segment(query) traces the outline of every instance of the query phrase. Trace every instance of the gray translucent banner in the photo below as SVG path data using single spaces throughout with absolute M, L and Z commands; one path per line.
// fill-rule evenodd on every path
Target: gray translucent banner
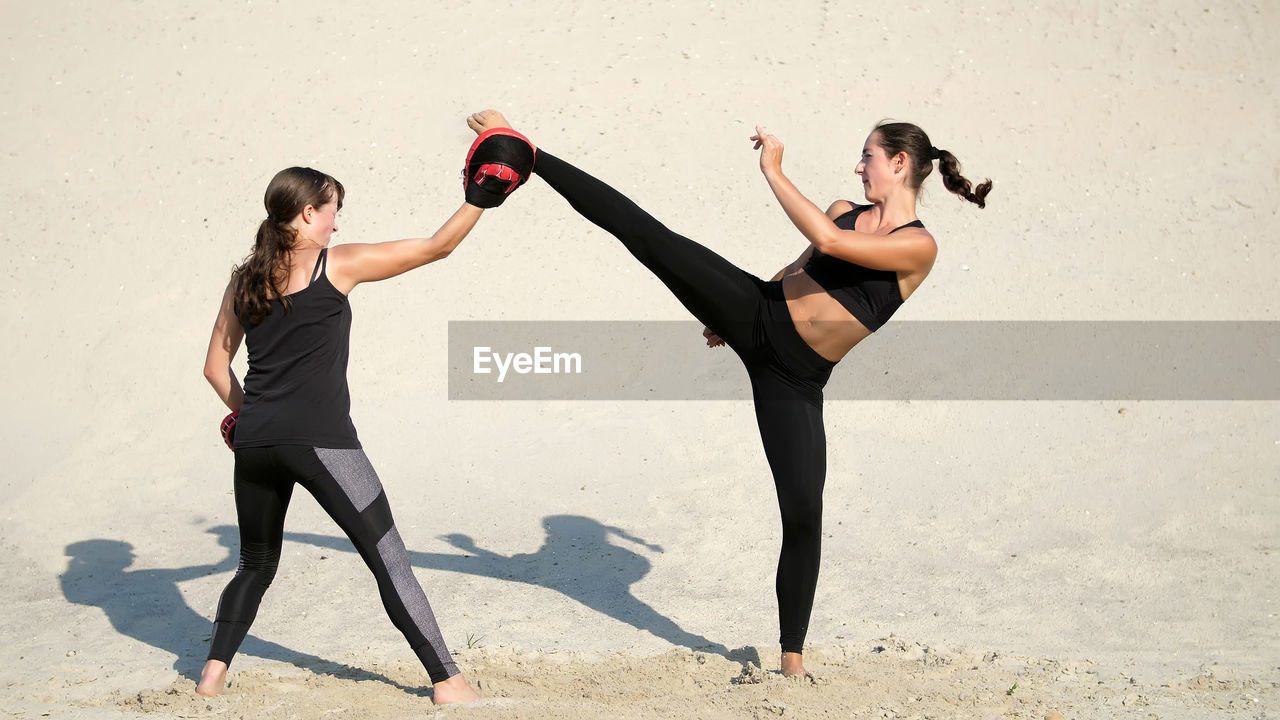
M 829 400 L 1280 400 L 1280 321 L 1091 321 L 909 322 L 892 322 L 858 345 L 836 366 L 824 395 Z M 751 398 L 747 376 L 732 349 L 706 347 L 696 322 L 568 321 L 450 321 L 448 335 L 450 400 L 735 400 Z

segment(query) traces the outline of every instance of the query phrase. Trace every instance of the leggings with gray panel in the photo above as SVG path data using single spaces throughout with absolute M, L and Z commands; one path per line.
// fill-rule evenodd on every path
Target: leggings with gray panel
M 254 619 L 263 596 L 275 576 L 281 554 L 284 520 L 295 482 L 302 485 L 345 532 L 375 576 L 386 611 L 424 665 L 433 683 L 443 681 L 459 672 L 445 644 L 424 591 L 413 574 L 405 545 L 396 529 L 385 492 L 371 464 L 361 449 L 327 449 L 293 445 L 236 449 L 234 488 L 241 541 L 241 557 L 238 571 L 224 591 L 219 602 L 208 659 L 230 663 Z

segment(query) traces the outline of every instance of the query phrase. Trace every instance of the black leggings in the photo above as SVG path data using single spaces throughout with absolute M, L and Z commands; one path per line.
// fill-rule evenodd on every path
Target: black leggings
M 376 578 L 383 604 L 394 625 L 402 632 L 435 684 L 459 673 L 444 642 L 429 603 L 413 572 L 404 543 L 395 528 L 387 497 L 376 474 L 362 450 L 313 448 L 304 446 L 279 446 L 236 449 L 234 487 L 241 543 L 239 570 L 221 594 L 208 658 L 230 664 L 255 617 L 263 595 L 272 582 L 280 561 L 284 520 L 295 482 L 305 487 L 348 536 Z
M 820 557 L 822 498 L 826 469 L 826 446 L 822 412 L 822 391 L 835 364 L 819 355 L 798 335 L 787 308 L 780 282 L 763 282 L 697 243 L 673 232 L 616 190 L 539 148 L 535 171 L 585 218 L 621 240 L 625 247 L 663 282 L 698 320 L 719 335 L 741 357 L 751 380 L 757 421 L 774 480 L 781 512 L 783 538 L 776 579 L 782 651 L 802 652 L 817 582 Z

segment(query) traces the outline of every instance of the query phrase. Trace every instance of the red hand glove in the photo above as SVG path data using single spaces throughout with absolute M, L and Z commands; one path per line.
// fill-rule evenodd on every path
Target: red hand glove
M 234 450 L 234 441 L 235 429 L 240 412 L 237 410 L 227 415 L 221 422 L 220 431 L 222 437 L 228 448 Z

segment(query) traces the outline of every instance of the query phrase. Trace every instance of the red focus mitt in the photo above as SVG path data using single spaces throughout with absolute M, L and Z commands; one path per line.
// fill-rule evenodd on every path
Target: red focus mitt
M 465 202 L 483 208 L 497 207 L 518 187 L 529 179 L 535 165 L 535 149 L 526 137 L 509 128 L 493 128 L 480 135 L 470 148 L 464 171 Z
M 222 420 L 220 428 L 221 436 L 228 448 L 234 450 L 234 443 L 235 429 L 240 411 L 237 410 L 229 414 Z

